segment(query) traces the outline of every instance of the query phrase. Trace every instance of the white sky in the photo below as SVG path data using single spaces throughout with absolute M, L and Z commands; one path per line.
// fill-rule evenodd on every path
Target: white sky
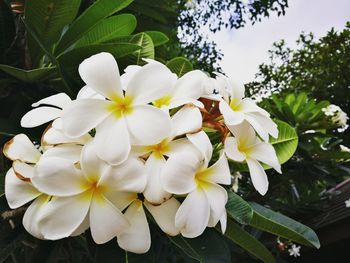
M 261 22 L 258 22 L 253 26 L 248 23 L 245 27 L 237 30 L 225 30 L 211 35 L 210 38 L 217 42 L 218 48 L 222 50 L 224 57 L 222 61 L 221 66 L 227 75 L 241 82 L 245 83 L 254 79 L 254 75 L 258 70 L 258 65 L 269 60 L 267 52 L 272 46 L 273 42 L 283 39 L 287 41 L 288 46 L 295 47 L 295 41 L 302 31 L 314 33 L 316 37 L 322 37 L 329 30 L 333 27 L 338 30 L 344 29 L 346 21 L 350 21 L 350 0 L 289 0 L 289 8 L 286 9 L 286 15 L 278 17 L 274 14 L 268 18 L 263 18 Z

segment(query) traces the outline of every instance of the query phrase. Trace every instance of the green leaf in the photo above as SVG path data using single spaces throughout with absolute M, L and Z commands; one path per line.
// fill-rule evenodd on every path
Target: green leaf
M 244 249 L 248 252 L 256 257 L 266 263 L 271 263 L 275 262 L 275 260 L 273 256 L 267 248 L 259 241 L 253 236 L 251 235 L 234 222 L 232 220 L 228 219 L 227 224 L 227 228 L 225 234 L 226 237 Z
M 249 224 L 253 216 L 253 210 L 250 206 L 249 203 L 244 200 L 238 195 L 231 190 L 229 190 L 228 193 L 228 201 L 226 205 L 226 209 L 228 214 L 237 221 L 242 224 Z
M 97 44 L 108 41 L 114 38 L 124 36 L 128 36 L 135 30 L 137 21 L 134 15 L 128 14 L 123 14 L 121 15 L 113 16 L 103 20 L 85 35 L 77 42 L 76 47 L 79 47 L 93 44 Z
M 207 263 L 216 263 L 223 262 L 221 263 L 231 262 L 230 252 L 224 239 L 222 235 L 216 232 L 215 230 L 207 228 L 203 234 L 198 237 L 194 238 L 185 238 L 180 235 L 173 237 L 169 237 L 170 241 L 178 247 L 186 254 L 190 257 L 200 262 Z
M 142 33 L 144 32 L 133 35 L 130 39 L 130 43 L 137 45 L 141 47 L 142 48 L 135 52 L 130 56 L 128 57 L 130 61 L 130 63 L 135 63 L 139 65 L 145 64 L 142 58 L 147 58 L 154 59 L 154 55 L 155 55 L 153 42 L 151 37 L 145 33 Z
M 80 4 L 81 0 L 37 0 L 33 1 L 25 1 L 25 19 L 27 24 L 37 32 L 40 39 L 46 45 L 54 43 L 58 40 L 61 35 L 63 28 L 72 21 L 76 16 L 79 9 Z
M 13 41 L 13 40 L 15 36 L 15 28 L 14 19 L 12 13 L 12 12 L 9 7 L 5 2 L 4 0 L 0 0 L 0 51 L 1 49 L 0 61 L 3 61 L 4 59 L 6 49 L 8 49 Z
M 275 121 L 278 126 L 278 132 L 279 130 L 278 138 L 272 138 L 271 136 L 269 142 L 272 144 L 275 149 L 280 164 L 282 164 L 289 160 L 293 155 L 297 147 L 298 143 L 298 136 L 294 128 L 293 128 L 288 124 L 284 122 L 279 120 L 275 120 Z
M 183 76 L 186 73 L 194 69 L 193 68 L 192 64 L 185 58 L 181 57 L 176 57 L 171 60 L 166 64 L 169 69 L 179 77 Z
M 250 203 L 250 204 L 254 211 L 253 217 L 250 223 L 250 225 L 256 228 L 273 234 L 284 238 L 307 246 L 311 246 L 316 248 L 320 248 L 320 243 L 318 238 L 314 231 L 310 228 L 292 219 L 277 212 L 271 210 L 256 203 Z
M 162 45 L 168 42 L 169 40 L 169 39 L 164 33 L 157 31 L 145 31 L 145 33 L 151 37 L 153 42 L 155 48 L 156 47 Z
M 27 82 L 32 82 L 41 81 L 48 77 L 57 70 L 56 69 L 55 67 L 41 68 L 30 70 L 25 70 L 13 67 L 6 65 L 0 64 L 0 70 L 1 70 L 14 77 L 22 81 Z
M 69 47 L 82 37 L 97 25 L 98 25 L 100 21 L 109 16 L 124 8 L 130 4 L 134 0 L 98 0 L 92 5 L 81 15 L 75 20 L 65 33 L 58 44 L 56 51 L 57 55 L 63 52 Z

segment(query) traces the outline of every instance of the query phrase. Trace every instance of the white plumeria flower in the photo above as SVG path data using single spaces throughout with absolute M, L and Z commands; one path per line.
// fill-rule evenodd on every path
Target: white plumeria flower
M 243 84 L 239 84 L 235 83 L 230 79 L 223 76 L 218 76 L 217 79 L 220 87 L 219 90 L 220 95 L 224 98 L 219 102 L 219 108 L 224 118 L 226 125 L 237 125 L 241 123 L 245 120 L 249 122 L 264 141 L 268 141 L 269 137 L 269 134 L 276 139 L 278 136 L 278 132 L 277 125 L 272 121 L 268 112 L 256 105 L 254 101 L 249 98 L 244 98 L 245 88 Z
M 223 232 L 225 231 L 226 225 L 226 212 L 225 207 L 227 200 L 227 192 L 220 184 L 229 185 L 231 181 L 230 171 L 226 157 L 223 154 L 216 163 L 209 167 L 208 164 L 212 154 L 212 146 L 206 134 L 202 131 L 196 134 L 186 135 L 199 151 L 199 155 L 192 151 L 176 153 L 170 156 L 165 165 L 161 175 L 161 181 L 165 190 L 171 193 L 181 195 L 188 194 L 176 214 L 175 221 L 175 225 L 183 236 L 191 238 L 201 235 L 207 226 L 212 227 L 216 225 L 220 219 Z
M 268 189 L 268 179 L 263 167 L 258 161 L 262 162 L 274 168 L 277 172 L 281 173 L 281 168 L 277 158 L 275 150 L 271 144 L 262 141 L 257 137 L 255 132 L 248 122 L 244 121 L 239 125 L 227 126 L 235 137 L 227 137 L 224 144 L 226 156 L 230 159 L 237 162 L 242 162 L 246 161 L 254 187 L 261 195 L 265 195 Z
M 27 209 L 23 218 L 23 224 L 25 229 L 34 236 L 41 239 L 44 238 L 38 226 L 38 222 L 45 209 L 50 197 L 42 193 L 33 186 L 31 182 L 31 179 L 34 175 L 35 164 L 42 158 L 49 156 L 59 156 L 73 162 L 77 161 L 79 158 L 81 150 L 81 146 L 75 145 L 64 145 L 55 147 L 48 150 L 43 154 L 39 151 L 26 135 L 22 134 L 18 134 L 12 139 L 4 145 L 3 152 L 6 157 L 13 161 L 12 167 L 7 173 L 5 179 L 5 195 L 9 205 L 12 209 L 17 208 L 35 199 L 35 200 Z
M 129 154 L 132 145 L 139 145 L 156 144 L 169 135 L 171 131 L 171 120 L 168 114 L 148 104 L 149 103 L 163 96 L 171 86 L 172 80 L 171 72 L 163 65 L 159 63 L 154 63 L 148 64 L 140 69 L 129 82 L 124 95 L 121 85 L 118 66 L 113 56 L 108 53 L 101 53 L 84 60 L 79 67 L 79 72 L 81 77 L 87 85 L 106 98 L 106 100 L 96 99 L 83 99 L 77 100 L 64 109 L 62 120 L 64 133 L 69 137 L 76 137 L 84 135 L 92 129 L 96 127 L 96 133 L 95 137 L 97 154 L 102 159 L 112 164 L 119 164 L 126 160 Z
M 158 144 L 153 145 L 133 147 L 132 153 L 141 156 L 148 154 L 150 154 L 145 164 L 148 178 L 146 187 L 143 193 L 147 201 L 155 205 L 158 205 L 164 202 L 170 198 L 172 194 L 164 190 L 160 181 L 160 175 L 168 157 L 176 153 L 193 149 L 193 145 L 186 137 L 176 139 L 176 137 L 191 133 L 197 132 L 201 129 L 202 123 L 202 117 L 199 109 L 193 106 L 187 105 L 182 108 L 172 116 L 172 134 L 170 137 L 166 138 Z
M 111 203 L 117 193 L 130 191 L 137 192 L 142 192 L 146 183 L 146 178 L 144 166 L 142 162 L 136 158 L 129 158 L 123 164 L 116 166 L 111 166 L 97 157 L 95 151 L 94 140 L 84 146 L 81 156 L 80 165 L 81 169 L 65 159 L 53 156 L 44 158 L 37 163 L 35 174 L 32 178 L 33 185 L 43 193 L 54 196 L 49 203 L 44 215 L 39 222 L 40 229 L 45 238 L 54 240 L 66 237 L 71 235 L 79 229 L 81 231 L 85 230 L 90 226 L 92 236 L 95 242 L 99 244 L 107 242 L 120 233 L 129 226 L 129 222 L 117 207 Z M 118 203 L 129 202 L 128 198 L 122 199 L 119 194 L 118 199 Z
M 292 244 L 291 248 L 289 249 L 288 250 L 290 256 L 299 257 L 300 255 L 300 251 L 301 247 L 299 246 L 294 245 L 296 244 Z
M 175 226 L 175 215 L 180 205 L 180 204 L 175 198 L 171 198 L 160 205 L 155 206 L 146 201 L 147 200 L 142 201 L 138 198 L 137 194 L 132 192 L 124 192 L 124 193 L 115 195 L 113 200 L 115 205 L 121 210 L 123 210 L 129 205 L 125 212 L 125 216 L 130 224 L 130 225 L 123 230 L 123 232 L 117 235 L 117 239 L 118 245 L 123 249 L 135 253 L 146 253 L 149 249 L 151 245 L 151 238 L 150 231 L 146 215 L 144 209 L 145 206 L 160 228 L 167 234 L 171 236 L 179 235 L 179 231 Z M 129 202 L 120 202 L 120 199 L 125 200 L 129 200 Z
M 194 70 L 185 74 L 178 79 L 176 74 L 172 73 L 172 80 L 171 87 L 165 95 L 151 103 L 155 106 L 167 110 L 175 108 L 187 104 L 193 104 L 201 108 L 204 106 L 198 99 L 205 94 L 205 87 L 209 78 L 206 74 L 199 70 Z M 126 68 L 124 73 L 121 77 L 122 85 L 123 83 L 126 87 L 129 82 L 142 68 L 141 66 L 131 65 Z M 143 59 L 150 64 L 156 64 L 164 66 L 164 65 L 157 61 L 149 59 Z

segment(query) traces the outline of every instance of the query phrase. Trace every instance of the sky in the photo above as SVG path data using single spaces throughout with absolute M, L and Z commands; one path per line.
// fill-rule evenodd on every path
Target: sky
M 281 39 L 285 39 L 289 47 L 295 46 L 295 42 L 302 31 L 307 32 L 313 32 L 316 37 L 321 37 L 333 27 L 337 30 L 341 30 L 344 28 L 346 21 L 350 21 L 350 0 L 289 0 L 289 8 L 287 8 L 285 16 L 278 16 L 274 14 L 267 18 L 263 18 L 261 22 L 257 22 L 254 26 L 248 24 L 243 28 L 236 30 L 223 30 L 217 33 L 208 35 L 217 43 L 219 50 L 220 48 L 224 55 L 221 65 L 225 73 L 229 76 L 240 82 L 246 83 L 254 79 L 254 75 L 258 72 L 258 65 L 264 62 L 268 62 L 268 55 L 267 51 L 271 48 L 273 43 Z

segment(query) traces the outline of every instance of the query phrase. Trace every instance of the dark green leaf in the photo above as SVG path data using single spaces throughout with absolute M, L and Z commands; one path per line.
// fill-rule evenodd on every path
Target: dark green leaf
M 271 263 L 275 262 L 275 260 L 273 256 L 267 248 L 259 241 L 253 236 L 251 235 L 231 220 L 229 218 L 227 224 L 227 229 L 225 233 L 225 236 L 242 248 L 259 259 L 266 263 Z
M 8 49 L 11 45 L 15 36 L 15 26 L 13 16 L 11 11 L 9 7 L 4 0 L 0 0 L 0 48 L 1 52 L 0 59 L 1 63 L 3 60 L 5 55 L 6 49 Z
M 133 35 L 130 39 L 130 43 L 137 45 L 141 47 L 142 48 L 135 52 L 128 58 L 131 60 L 130 63 L 134 63 L 140 65 L 140 64 L 144 64 L 144 62 L 141 58 L 147 58 L 154 59 L 154 55 L 155 55 L 153 42 L 151 37 L 145 33 L 139 33 L 135 35 Z
M 256 203 L 250 203 L 250 204 L 254 211 L 253 217 L 250 223 L 250 225 L 261 230 L 265 231 L 284 238 L 301 244 L 318 248 L 320 247 L 320 243 L 318 238 L 314 231 L 310 228 L 292 219 L 277 212 L 271 210 Z
M 59 54 L 63 52 L 97 25 L 98 25 L 100 21 L 109 16 L 124 8 L 130 4 L 134 0 L 98 0 L 92 5 L 81 15 L 75 20 L 65 33 L 61 39 L 55 52 Z
M 22 81 L 27 82 L 31 82 L 42 81 L 56 71 L 55 67 L 44 68 L 40 68 L 31 70 L 25 70 L 13 67 L 6 65 L 1 65 L 0 63 L 0 70 L 1 70 L 14 77 Z
M 242 224 L 249 224 L 253 216 L 253 211 L 248 202 L 245 201 L 239 196 L 231 190 L 229 190 L 228 193 L 228 201 L 226 205 L 226 209 L 228 214 L 237 221 Z
M 223 262 L 221 263 L 231 262 L 230 253 L 224 239 L 222 235 L 216 232 L 215 230 L 207 228 L 205 232 L 201 236 L 194 238 L 185 238 L 179 235 L 175 237 L 169 237 L 170 240 L 177 246 L 186 254 L 190 257 L 204 263 L 216 263 Z
M 151 37 L 153 42 L 155 48 L 156 47 L 162 45 L 169 41 L 169 39 L 164 33 L 157 31 L 145 31 L 145 33 Z
M 171 60 L 166 64 L 169 69 L 179 77 L 192 70 L 193 70 L 193 67 L 191 63 L 185 58 L 181 57 L 178 57 Z
M 94 44 L 99 44 L 108 41 L 117 37 L 126 36 L 130 35 L 135 29 L 136 25 L 136 19 L 134 15 L 128 14 L 123 14 L 121 15 L 113 16 L 103 20 L 85 35 L 77 42 L 76 47 L 79 47 Z

